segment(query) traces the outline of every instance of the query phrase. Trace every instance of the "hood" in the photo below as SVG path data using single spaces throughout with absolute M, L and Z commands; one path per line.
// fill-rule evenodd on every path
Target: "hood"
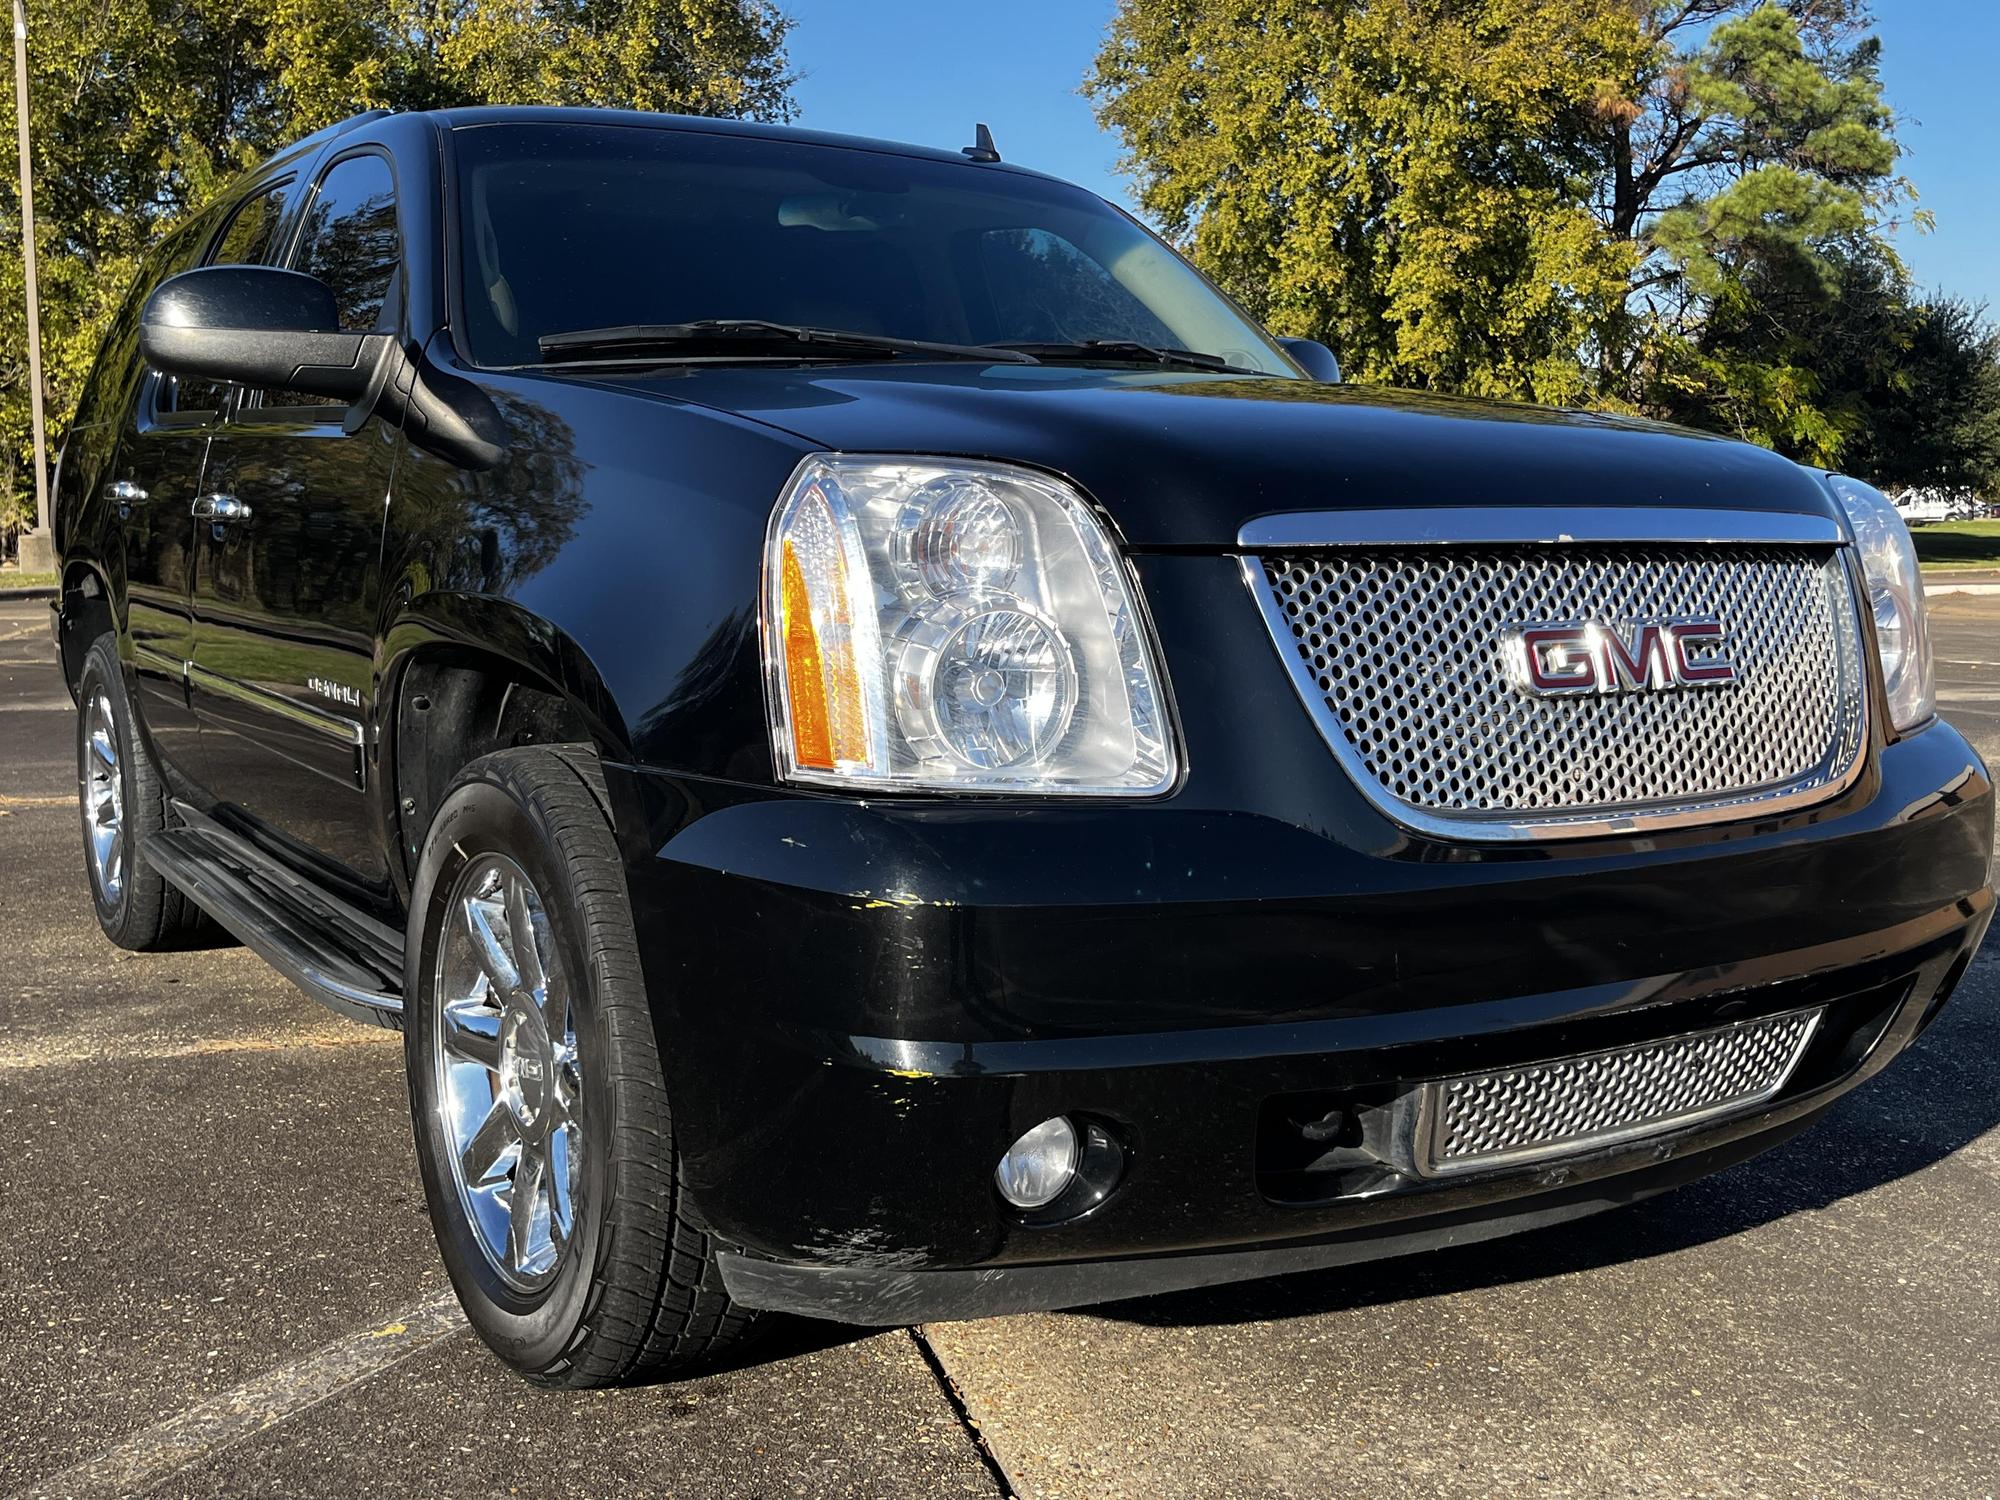
M 1179 372 L 1082 370 L 1057 366 L 908 364 L 859 366 L 698 366 L 605 382 L 726 411 L 774 426 L 827 450 L 944 455 L 1014 462 L 1066 475 L 1106 507 L 1133 547 L 1231 547 L 1246 520 L 1279 512 L 1479 505 L 1596 505 L 1777 510 L 1832 517 L 1833 501 L 1814 476 L 1788 460 L 1749 444 L 1633 419 L 1352 386 Z

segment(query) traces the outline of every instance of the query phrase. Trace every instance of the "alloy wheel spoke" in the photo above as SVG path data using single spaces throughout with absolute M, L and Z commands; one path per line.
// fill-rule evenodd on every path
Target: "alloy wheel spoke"
M 116 754 L 111 744 L 109 734 L 104 726 L 100 725 L 94 728 L 89 738 L 90 749 L 108 773 L 115 773 L 117 766 Z
M 467 1185 L 476 1185 L 485 1179 L 507 1150 L 519 1142 L 519 1134 L 514 1113 L 504 1100 L 495 1100 L 491 1108 L 460 1153 L 460 1165 Z
M 452 1058 L 497 1072 L 500 1064 L 500 1014 L 477 999 L 465 999 L 446 1003 L 442 1011 L 444 1050 Z
M 567 1242 L 572 1232 L 574 1212 L 569 1165 L 571 1125 L 559 1121 L 552 1125 L 548 1139 L 548 1194 L 550 1206 L 549 1222 L 551 1239 L 558 1247 Z
M 569 1027 L 569 1011 L 567 982 L 561 969 L 552 966 L 546 977 L 541 999 L 541 1005 L 545 1028 L 558 1052 L 558 1064 L 566 1046 L 569 1055 L 573 1056 L 573 1045 L 567 1045 Z
M 536 1210 L 548 1178 L 546 1158 L 541 1150 L 524 1146 L 515 1170 L 509 1206 L 509 1255 L 514 1265 L 523 1271 L 530 1268 Z
M 526 883 L 520 879 L 508 878 L 505 883 L 505 904 L 513 954 L 522 987 L 540 998 L 548 983 L 538 944 L 539 935 L 531 914 Z
M 462 903 L 468 930 L 472 938 L 475 958 L 488 980 L 496 997 L 514 994 L 521 986 L 520 974 L 508 953 L 506 945 L 493 925 L 486 898 L 470 897 Z

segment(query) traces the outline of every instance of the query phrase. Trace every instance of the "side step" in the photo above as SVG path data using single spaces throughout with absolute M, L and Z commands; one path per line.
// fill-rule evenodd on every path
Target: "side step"
M 180 825 L 146 842 L 145 857 L 163 876 L 217 922 L 314 999 L 348 1018 L 400 1030 L 402 1023 L 403 934 L 308 881 L 249 840 L 178 799 L 171 805 Z

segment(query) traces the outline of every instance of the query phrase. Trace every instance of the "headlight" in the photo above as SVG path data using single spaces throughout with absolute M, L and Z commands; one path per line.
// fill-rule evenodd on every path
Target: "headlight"
M 1102 527 L 1079 496 L 1061 481 L 1010 466 L 966 462 L 817 456 L 802 463 L 773 512 L 765 560 L 763 639 L 778 770 L 790 781 L 992 792 L 1141 795 L 1168 789 L 1177 774 L 1161 675 L 1133 584 Z
M 1831 475 L 1828 482 L 1847 512 L 1868 586 L 1891 721 L 1897 731 L 1912 729 L 1933 717 L 1935 706 L 1933 667 L 1921 575 L 1909 530 L 1887 497 L 1869 485 L 1843 475 Z

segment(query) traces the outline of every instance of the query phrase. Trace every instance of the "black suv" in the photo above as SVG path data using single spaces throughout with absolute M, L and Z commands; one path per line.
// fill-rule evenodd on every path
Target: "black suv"
M 1324 347 L 1269 337 L 1153 235 L 1093 195 L 998 159 L 743 124 L 509 108 L 358 118 L 285 151 L 163 241 L 108 336 L 59 466 L 57 641 L 78 705 L 84 840 L 99 919 L 115 943 L 149 950 L 218 923 L 336 1010 L 404 1028 L 417 1147 L 442 1255 L 476 1328 L 509 1364 L 546 1383 L 600 1384 L 716 1351 L 764 1308 L 877 1324 L 1073 1304 L 1342 1263 L 1554 1223 L 1660 1191 L 1786 1139 L 1910 1044 L 1961 976 L 1991 916 L 1992 783 L 1967 741 L 1935 718 L 1922 591 L 1905 528 L 1875 490 L 1738 443 L 1628 420 L 1344 387 Z

